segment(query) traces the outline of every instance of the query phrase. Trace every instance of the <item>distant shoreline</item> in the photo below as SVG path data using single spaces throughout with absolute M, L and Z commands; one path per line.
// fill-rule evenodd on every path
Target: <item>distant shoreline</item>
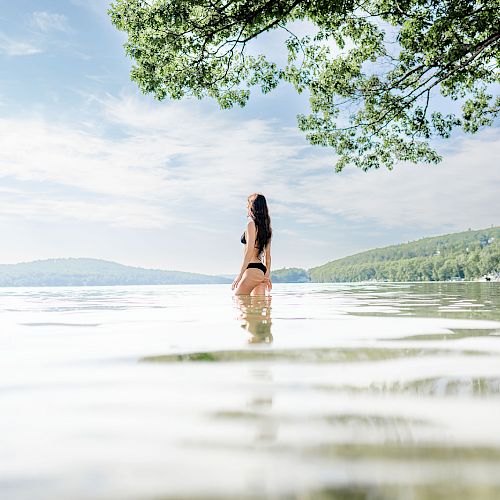
M 317 267 L 306 269 L 293 267 L 272 270 L 271 275 L 272 283 L 388 283 L 435 282 L 500 282 L 500 226 L 486 229 L 456 233 L 426 238 L 412 242 L 373 249 L 332 261 Z M 111 261 L 89 258 L 59 258 L 0 265 L 0 287 L 109 286 L 126 286 L 212 284 L 230 284 L 234 278 L 229 275 L 212 275 L 128 266 Z
M 144 284 L 71 284 L 49 285 L 0 285 L 0 289 L 40 288 L 97 288 L 120 287 L 151 287 L 174 286 L 211 286 L 215 285 L 228 287 L 231 283 L 181 283 L 159 284 L 150 284 L 146 283 Z M 473 283 L 490 284 L 496 284 L 500 283 L 499 279 L 488 281 L 478 279 L 474 280 L 459 280 L 427 281 L 363 281 L 341 282 L 283 282 L 275 283 L 275 285 L 354 285 L 385 284 L 389 285 L 394 284 L 451 284 L 469 284 Z

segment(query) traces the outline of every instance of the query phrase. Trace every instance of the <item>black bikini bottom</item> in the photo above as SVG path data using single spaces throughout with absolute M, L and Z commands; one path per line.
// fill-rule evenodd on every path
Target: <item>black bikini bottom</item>
M 263 273 L 265 274 L 267 270 L 266 266 L 264 264 L 260 263 L 250 263 L 247 265 L 247 269 L 250 268 L 256 268 L 262 270 Z

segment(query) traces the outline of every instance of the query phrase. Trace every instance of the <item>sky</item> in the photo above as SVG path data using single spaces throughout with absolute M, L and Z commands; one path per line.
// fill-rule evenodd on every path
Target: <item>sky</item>
M 472 228 L 477 229 L 499 224 L 500 206 L 499 187 L 500 127 L 487 128 L 472 136 L 458 134 L 436 146 L 445 159 L 439 165 L 398 165 L 391 171 L 383 169 L 367 172 L 351 168 L 335 174 L 332 150 L 310 146 L 296 126 L 296 114 L 307 112 L 309 100 L 284 84 L 266 96 L 256 91 L 244 109 L 220 110 L 212 100 L 159 101 L 140 92 L 129 76 L 132 63 L 122 48 L 127 36 L 113 27 L 106 12 L 109 3 L 105 0 L 21 0 L 3 3 L 0 20 L 0 264 L 63 257 L 87 257 L 111 260 L 129 265 L 213 274 L 238 274 L 244 252 L 239 239 L 247 223 L 246 196 L 261 191 L 268 200 L 274 234 L 272 245 L 272 268 L 291 267 L 309 268 L 364 250 Z M 261 47 L 279 52 L 282 40 L 275 33 L 258 41 Z

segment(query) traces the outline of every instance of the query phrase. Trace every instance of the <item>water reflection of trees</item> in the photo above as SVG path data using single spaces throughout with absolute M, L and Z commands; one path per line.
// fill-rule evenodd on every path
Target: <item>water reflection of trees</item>
M 272 322 L 271 317 L 271 296 L 235 296 L 236 304 L 239 309 L 240 313 L 238 317 L 242 322 L 241 327 L 250 332 L 249 343 L 271 343 L 273 339 L 271 331 Z
M 494 283 L 467 282 L 451 283 L 429 282 L 431 283 L 378 283 L 349 286 L 336 292 L 353 299 L 357 307 L 348 313 L 355 315 L 384 316 L 402 315 L 409 316 L 479 319 L 487 319 L 496 320 L 500 319 L 500 288 Z M 363 307 L 369 307 L 370 311 L 364 312 Z M 379 307 L 379 311 L 373 309 Z

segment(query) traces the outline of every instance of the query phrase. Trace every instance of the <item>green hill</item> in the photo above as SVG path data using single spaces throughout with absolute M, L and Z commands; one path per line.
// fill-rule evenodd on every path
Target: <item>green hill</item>
M 272 271 L 271 276 L 274 283 L 333 282 L 350 282 L 371 280 L 384 281 L 431 281 L 461 279 L 472 280 L 488 274 L 500 275 L 500 227 L 463 232 L 421 239 L 417 241 L 370 250 L 336 260 L 308 270 L 297 268 L 284 268 Z M 214 276 L 184 272 L 141 268 L 128 266 L 105 260 L 82 258 L 52 259 L 0 266 L 0 286 L 69 286 L 92 285 L 140 285 L 163 284 L 205 284 L 230 283 L 233 279 L 226 276 Z
M 460 279 L 475 279 L 488 274 L 500 273 L 500 227 L 456 233 L 423 239 L 412 242 L 367 251 L 333 261 L 308 270 L 312 282 L 348 282 L 369 280 L 390 281 L 430 281 Z
M 61 259 L 51 259 L 8 265 L 0 265 L 0 286 L 72 286 L 95 285 L 139 285 L 182 284 L 206 284 L 229 283 L 233 280 L 222 277 L 176 271 L 149 269 L 128 266 L 105 260 L 84 258 L 65 258 Z
M 271 280 L 275 283 L 300 283 L 309 282 L 310 280 L 308 272 L 306 270 L 299 268 L 282 268 L 277 270 L 273 270 L 271 273 Z

